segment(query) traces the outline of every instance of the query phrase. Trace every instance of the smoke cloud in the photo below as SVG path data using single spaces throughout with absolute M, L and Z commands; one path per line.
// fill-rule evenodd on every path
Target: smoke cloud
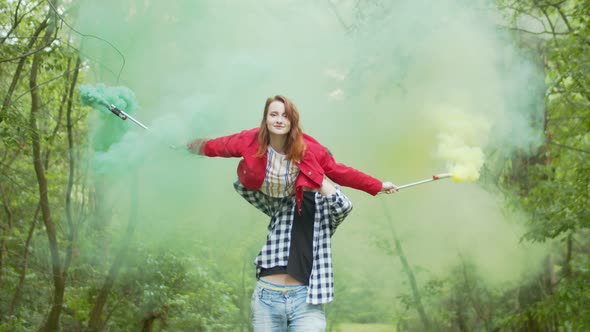
M 392 246 L 391 229 L 400 238 L 411 266 L 420 267 L 418 281 L 447 274 L 463 257 L 469 257 L 494 285 L 514 281 L 536 268 L 544 249 L 521 244 L 524 217 L 505 209 L 502 196 L 485 190 L 477 182 L 483 167 L 494 167 L 489 156 L 493 153 L 507 156 L 514 151 L 531 151 L 539 144 L 543 76 L 535 56 L 514 45 L 495 9 L 487 2 L 451 0 L 439 1 L 363 1 L 345 0 L 311 1 L 80 1 L 78 30 L 107 39 L 126 57 L 120 81 L 116 78 L 123 59 L 106 44 L 96 40 L 82 39 L 82 51 L 91 65 L 86 77 L 93 82 L 126 86 L 133 90 L 142 107 L 135 114 L 151 128 L 149 133 L 133 126 L 102 159 L 106 166 L 125 170 L 111 173 L 117 183 L 110 195 L 125 185 L 124 172 L 134 172 L 140 175 L 142 242 L 164 243 L 188 252 L 196 246 L 208 246 L 213 256 L 235 262 L 253 260 L 265 238 L 267 218 L 243 201 L 232 189 L 238 160 L 202 158 L 168 146 L 181 146 L 193 138 L 222 136 L 259 125 L 265 100 L 270 95 L 283 94 L 293 99 L 300 111 L 303 129 L 330 149 L 337 160 L 386 181 L 402 184 L 450 171 L 458 182 L 444 180 L 407 189 L 396 194 L 374 196 L 344 188 L 356 207 L 335 235 L 333 252 L 336 266 L 336 283 L 352 283 L 362 288 L 377 288 L 388 300 L 406 291 L 400 263 L 373 244 L 382 240 Z M 101 123 L 121 121 L 114 117 L 101 119 Z

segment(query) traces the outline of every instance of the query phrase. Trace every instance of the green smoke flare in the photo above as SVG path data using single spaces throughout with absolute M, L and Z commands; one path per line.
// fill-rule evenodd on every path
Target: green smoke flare
M 131 116 L 138 107 L 134 92 L 126 87 L 121 86 L 115 87 L 109 87 L 103 84 L 98 84 L 94 87 L 86 85 L 80 86 L 80 91 L 81 101 L 83 105 L 88 106 L 100 111 L 96 126 L 93 132 L 92 139 L 92 145 L 94 150 L 98 152 L 104 152 L 108 150 L 111 145 L 120 140 L 130 127 L 129 123 L 119 120 L 108 110 L 107 106 L 111 104 L 122 110 Z

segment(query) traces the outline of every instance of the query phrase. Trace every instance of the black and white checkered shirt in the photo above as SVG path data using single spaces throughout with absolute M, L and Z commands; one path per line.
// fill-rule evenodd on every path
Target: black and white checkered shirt
M 340 224 L 352 210 L 352 203 L 337 187 L 336 193 L 325 197 L 318 192 L 315 193 L 315 201 L 316 207 L 314 215 L 313 248 L 313 261 L 308 290 L 307 303 L 314 304 L 324 304 L 332 301 L 334 294 L 334 286 L 331 253 L 331 237 Z M 296 211 L 296 203 L 294 195 L 281 198 L 270 197 L 259 191 L 246 189 L 237 180 L 234 184 L 235 190 L 248 202 L 271 218 L 268 228 L 267 240 L 255 260 L 258 276 L 262 268 L 271 268 L 277 266 L 287 266 L 289 251 L 292 224 Z

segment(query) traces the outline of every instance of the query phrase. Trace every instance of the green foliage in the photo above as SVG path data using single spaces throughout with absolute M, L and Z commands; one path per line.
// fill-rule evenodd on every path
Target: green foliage
M 326 312 L 329 324 L 337 325 L 343 322 L 360 323 L 388 322 L 390 318 L 390 313 L 391 307 L 384 306 L 378 304 L 379 290 L 373 289 L 368 291 L 359 287 L 354 287 L 354 284 L 347 284 L 345 280 L 338 279 L 335 290 L 338 299 L 326 306 Z
M 545 128 L 545 145 L 533 157 L 516 159 L 506 169 L 507 179 L 506 186 L 517 192 L 521 206 L 532 214 L 531 231 L 528 238 L 537 241 L 543 241 L 548 238 L 555 238 L 577 229 L 590 227 L 590 216 L 587 207 L 590 203 L 589 189 L 590 177 L 590 167 L 587 161 L 590 157 L 590 80 L 588 76 L 590 65 L 587 55 L 590 51 L 588 19 L 590 8 L 588 1 L 567 1 L 556 4 L 548 2 L 533 2 L 523 1 L 508 7 L 514 14 L 515 18 L 526 13 L 546 22 L 548 39 L 539 39 L 546 61 L 545 71 L 548 88 L 546 93 Z
M 135 255 L 134 263 L 129 265 L 119 277 L 104 310 L 105 327 L 111 330 L 133 330 L 138 329 L 147 322 L 152 322 L 165 331 L 207 331 L 234 330 L 232 323 L 236 321 L 237 309 L 233 303 L 235 296 L 234 291 L 222 280 L 216 280 L 208 267 L 201 267 L 202 263 L 195 258 L 165 250 L 157 255 L 145 248 L 141 248 Z M 79 322 L 87 322 L 89 312 L 94 303 L 96 294 L 102 285 L 102 279 L 96 279 L 94 287 L 88 287 L 87 282 L 68 289 L 66 301 L 67 313 L 64 318 Z
M 37 210 L 39 198 L 38 183 L 32 161 L 31 135 L 39 134 L 53 221 L 56 225 L 58 249 L 62 261 L 71 254 L 69 269 L 63 274 L 66 279 L 65 302 L 60 324 L 61 330 L 80 330 L 87 326 L 98 293 L 113 262 L 122 226 L 111 221 L 115 218 L 103 204 L 100 178 L 94 183 L 88 176 L 87 116 L 104 117 L 105 134 L 93 142 L 103 151 L 125 134 L 123 127 L 113 131 L 111 126 L 126 125 L 108 113 L 99 113 L 79 105 L 80 89 L 74 87 L 72 103 L 72 132 L 74 159 L 72 206 L 73 224 L 68 223 L 65 195 L 70 177 L 70 161 L 66 113 L 78 50 L 70 46 L 75 40 L 61 23 L 56 25 L 56 39 L 48 45 L 41 44 L 46 28 L 35 39 L 33 35 L 48 16 L 50 24 L 56 20 L 48 6 L 28 1 L 4 1 L 0 7 L 0 60 L 0 210 L 0 331 L 32 331 L 42 326 L 53 296 L 52 267 L 46 229 Z M 527 51 L 534 50 L 544 61 L 546 92 L 545 96 L 544 143 L 533 155 L 524 150 L 510 157 L 502 166 L 498 183 L 515 208 L 529 214 L 529 231 L 523 241 L 560 241 L 552 254 L 555 258 L 538 277 L 515 284 L 489 285 L 483 275 L 466 259 L 443 277 L 433 277 L 427 269 L 418 269 L 410 262 L 417 277 L 423 304 L 432 325 L 443 330 L 493 331 L 507 330 L 590 331 L 590 236 L 590 75 L 590 0 L 520 1 L 498 1 L 513 25 L 509 27 Z M 251 255 L 259 246 L 244 242 L 245 249 L 231 253 L 218 253 L 214 264 L 210 253 L 162 250 L 133 245 L 128 256 L 133 257 L 116 279 L 102 314 L 107 329 L 115 331 L 139 330 L 143 324 L 151 323 L 162 331 L 233 331 L 249 323 L 249 297 L 251 289 Z M 406 290 L 398 297 L 389 299 L 378 289 L 362 290 L 339 274 L 336 284 L 337 300 L 326 308 L 331 328 L 342 322 L 369 323 L 394 323 L 402 330 L 421 330 L 416 304 L 407 281 L 401 285 Z M 385 22 L 390 7 L 386 1 L 354 1 L 357 17 L 354 24 L 343 27 L 350 33 L 356 33 L 375 22 Z M 40 97 L 36 133 L 28 126 L 31 107 L 29 79 L 34 54 L 39 56 L 40 66 L 35 89 Z M 394 261 L 400 255 L 387 240 L 380 240 L 377 247 Z M 126 93 L 122 101 L 107 99 L 130 112 L 134 106 L 133 96 Z M 540 30 L 528 31 L 522 19 L 542 22 Z M 78 82 L 85 83 L 88 68 L 97 64 L 83 63 Z M 365 83 L 364 67 L 360 66 L 351 74 L 361 78 L 354 81 Z M 391 57 L 385 50 L 374 50 L 382 59 Z M 384 78 L 396 85 L 403 75 Z M 379 97 L 389 92 L 390 86 L 384 85 Z M 65 10 L 65 19 L 73 19 Z

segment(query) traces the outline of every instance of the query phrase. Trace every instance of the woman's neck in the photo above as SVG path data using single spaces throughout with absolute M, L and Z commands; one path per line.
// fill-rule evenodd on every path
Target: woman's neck
M 269 145 L 277 152 L 285 155 L 285 151 L 284 151 L 286 143 L 287 136 L 285 135 L 279 135 L 281 136 L 270 134 L 270 140 Z

